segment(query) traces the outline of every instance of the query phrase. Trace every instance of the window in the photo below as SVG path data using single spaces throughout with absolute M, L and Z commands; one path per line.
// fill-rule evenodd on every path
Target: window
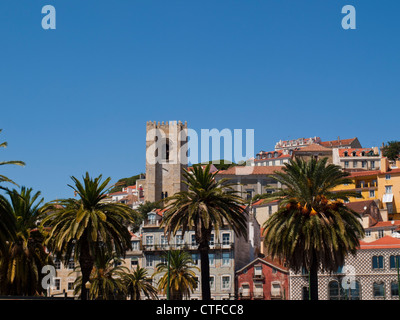
M 380 238 L 384 237 L 384 230 L 378 230 L 378 238 Z
M 344 166 L 345 168 L 349 168 L 349 161 L 345 161 L 344 164 Z
M 390 214 L 394 213 L 393 212 L 393 203 L 391 202 L 387 202 L 386 205 L 387 209 L 387 213 Z
M 181 235 L 176 235 L 176 245 L 179 246 L 183 245 L 184 241 L 183 240 L 183 236 Z
M 251 200 L 252 199 L 252 195 L 253 191 L 251 190 L 246 190 L 246 200 Z
M 254 268 L 254 277 L 258 277 L 258 278 L 262 277 L 263 273 L 262 272 L 262 266 L 260 265 L 255 265 Z
M 373 295 L 375 298 L 379 298 L 384 297 L 384 283 L 382 282 L 378 282 L 380 283 L 375 282 L 373 285 Z
M 346 157 L 348 156 L 348 152 L 346 150 L 344 153 L 345 158 Z
M 132 250 L 139 250 L 139 241 L 133 241 L 131 242 L 132 246 Z
M 68 288 L 67 286 L 68 290 L 69 291 L 75 290 L 74 289 L 74 282 L 68 282 Z
M 215 262 L 215 253 L 210 253 L 208 254 L 209 258 L 209 264 L 210 266 L 214 266 Z
M 223 252 L 222 255 L 222 266 L 229 266 L 230 264 L 230 253 L 228 252 Z
M 271 285 L 271 297 L 274 298 L 280 298 L 281 296 L 281 286 L 279 282 L 272 282 Z
M 222 244 L 225 245 L 229 245 L 230 243 L 230 233 L 223 233 L 222 236 Z
M 331 281 L 328 286 L 329 300 L 341 300 L 341 286 L 340 286 L 338 281 Z
M 365 237 L 371 237 L 371 231 L 369 230 L 367 231 L 365 231 Z
M 250 298 L 251 295 L 250 286 L 248 283 L 243 283 L 240 288 L 239 291 L 241 297 L 244 298 Z
M 153 267 L 154 261 L 154 256 L 152 255 L 146 255 L 146 267 Z
M 211 290 L 215 290 L 215 276 L 211 275 L 210 276 L 209 278 L 210 282 L 210 288 Z
M 367 161 L 363 161 L 361 162 L 362 168 L 365 168 L 367 164 Z
M 136 257 L 132 257 L 131 260 L 131 266 L 133 267 L 138 265 L 138 258 Z
M 255 281 L 257 282 L 254 282 L 254 289 L 253 294 L 254 292 L 254 298 L 257 299 L 262 299 L 264 297 L 263 290 L 263 283 L 259 281 Z
M 358 162 L 359 161 L 353 161 L 353 168 L 357 168 Z
M 54 290 L 55 290 L 59 291 L 61 288 L 61 283 L 60 279 L 55 279 L 54 284 Z
M 161 235 L 160 238 L 160 243 L 162 247 L 167 247 L 168 245 L 168 240 L 167 236 L 163 235 Z
M 70 260 L 67 267 L 69 268 L 67 269 L 73 270 L 75 268 L 75 264 L 74 260 Z
M 391 175 L 390 174 L 386 174 L 385 177 L 386 180 L 390 180 L 391 179 Z
M 214 234 L 211 234 L 210 237 L 209 246 L 214 246 L 215 242 L 214 238 Z
M 268 206 L 268 211 L 269 217 L 272 213 L 272 206 Z
M 395 256 L 391 255 L 389 261 L 390 259 L 390 268 L 393 269 L 397 269 L 397 267 L 398 265 L 400 269 L 400 256 L 398 255 Z
M 191 246 L 196 246 L 197 244 L 195 234 L 192 234 L 191 237 Z
M 383 256 L 373 256 L 372 259 L 372 268 L 375 269 L 383 269 Z
M 385 186 L 385 193 L 388 194 L 392 194 L 392 187 L 390 184 L 389 186 Z
M 272 274 L 276 274 L 277 273 L 277 269 L 273 267 L 272 268 Z
M 369 192 L 369 196 L 370 198 L 374 198 L 375 196 L 375 190 L 370 190 Z
M 224 290 L 230 289 L 230 276 L 222 276 L 222 289 L 226 289 Z
M 375 167 L 375 161 L 371 161 L 370 163 L 371 165 L 371 169 L 374 169 Z
M 199 255 L 198 253 L 194 253 L 190 256 L 192 256 L 193 263 L 194 265 L 198 265 L 199 261 Z
M 391 283 L 391 296 L 394 297 L 394 296 L 396 297 L 400 296 L 399 295 L 398 283 L 394 281 L 392 282 Z
M 153 245 L 153 237 L 152 235 L 148 235 L 145 237 L 146 241 L 145 240 L 146 245 Z
M 61 269 L 61 264 L 60 260 L 56 259 L 54 262 L 55 269 L 57 270 Z

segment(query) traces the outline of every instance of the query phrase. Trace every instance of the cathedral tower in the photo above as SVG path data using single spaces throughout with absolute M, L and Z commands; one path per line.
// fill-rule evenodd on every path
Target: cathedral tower
M 182 169 L 187 167 L 187 145 L 188 141 L 187 134 L 187 123 L 182 123 L 181 121 L 159 122 L 148 121 L 146 124 L 146 165 L 145 200 L 153 202 L 164 198 L 186 189 L 186 184 L 183 183 Z

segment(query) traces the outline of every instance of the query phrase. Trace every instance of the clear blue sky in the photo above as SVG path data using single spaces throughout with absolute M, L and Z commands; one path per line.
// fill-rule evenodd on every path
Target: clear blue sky
M 2 168 L 1 172 L 18 183 L 41 191 L 46 201 L 73 195 L 68 185 L 71 175 L 81 177 L 87 170 L 93 176 L 101 173 L 115 182 L 120 178 L 135 175 L 145 170 L 145 121 L 186 120 L 192 129 L 255 129 L 255 150 L 272 150 L 276 140 L 316 136 L 325 140 L 358 137 L 364 147 L 379 146 L 382 142 L 398 139 L 399 107 L 400 2 L 376 0 L 200 0 L 91 0 L 19 0 L 0 2 L 1 49 L 0 54 L 0 126 L 3 130 L 0 141 L 8 141 L 10 147 L 0 150 L 0 160 L 24 160 L 27 166 Z M 341 26 L 341 8 L 349 3 L 357 9 L 357 30 L 343 30 Z M 42 7 L 48 3 L 56 7 L 56 30 L 42 30 Z

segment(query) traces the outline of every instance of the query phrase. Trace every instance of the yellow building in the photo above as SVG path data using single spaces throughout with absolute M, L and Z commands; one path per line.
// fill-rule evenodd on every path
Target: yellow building
M 349 177 L 352 181 L 350 184 L 338 186 L 335 190 L 349 190 L 357 192 L 361 194 L 362 198 L 350 198 L 349 203 L 360 201 L 373 200 L 378 204 L 383 221 L 396 220 L 400 220 L 400 161 L 396 161 L 395 163 L 390 163 L 384 156 L 381 160 L 381 166 L 380 170 L 368 170 L 351 172 Z
M 349 184 L 340 186 L 335 189 L 337 191 L 339 190 L 354 191 L 360 194 L 363 198 L 357 198 L 353 197 L 348 200 L 351 202 L 370 200 L 375 200 L 379 199 L 378 196 L 378 180 L 379 170 L 374 170 L 372 171 L 362 171 L 352 172 L 349 177 L 353 181 Z
M 377 196 L 380 201 L 380 208 L 382 213 L 386 213 L 388 217 L 388 220 L 396 220 L 400 219 L 400 161 L 390 164 L 387 158 L 381 158 L 381 169 L 378 175 L 378 192 Z

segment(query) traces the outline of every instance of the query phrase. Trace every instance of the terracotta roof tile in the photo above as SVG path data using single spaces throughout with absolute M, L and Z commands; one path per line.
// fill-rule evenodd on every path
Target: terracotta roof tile
M 275 172 L 276 171 L 281 172 L 283 168 L 282 166 L 237 166 L 229 168 L 226 170 L 222 170 L 218 172 L 217 176 L 222 175 L 265 175 L 274 174 Z
M 305 152 L 321 151 L 322 152 L 332 152 L 332 150 L 331 148 L 327 148 L 321 145 L 317 144 L 312 144 L 305 147 L 301 148 L 297 150 L 294 150 L 294 153 Z
M 368 242 L 360 241 L 360 249 L 385 249 L 396 248 L 400 248 L 400 239 L 389 236 L 386 236 L 372 242 Z
M 323 141 L 319 143 L 323 146 L 330 147 L 331 147 L 347 145 L 351 144 L 351 143 L 357 139 L 356 136 L 355 138 L 347 139 L 342 139 L 327 141 Z

